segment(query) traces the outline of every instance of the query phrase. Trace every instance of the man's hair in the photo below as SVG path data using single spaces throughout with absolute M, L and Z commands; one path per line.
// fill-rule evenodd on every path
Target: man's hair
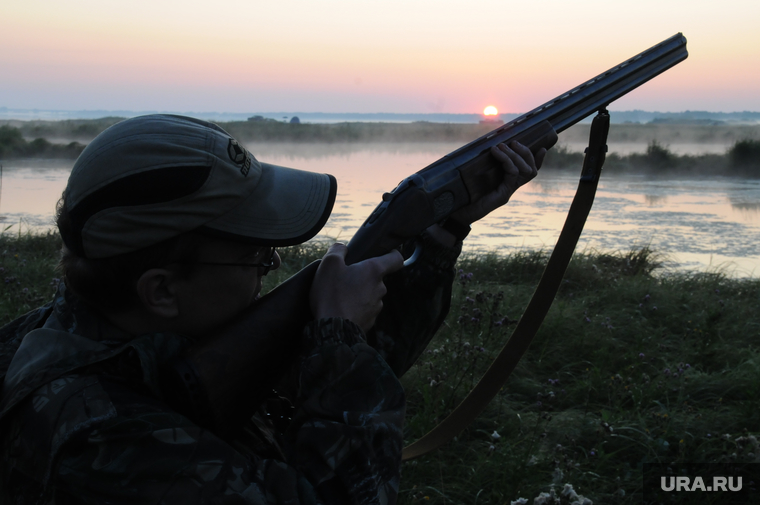
M 197 259 L 198 250 L 201 245 L 213 239 L 196 232 L 188 232 L 139 250 L 108 258 L 94 259 L 82 257 L 65 245 L 72 238 L 72 222 L 66 205 L 64 192 L 56 207 L 56 223 L 63 239 L 63 245 L 59 265 L 66 286 L 87 303 L 99 309 L 119 310 L 135 307 L 139 302 L 136 286 L 141 274 L 152 268 L 158 268 L 175 263 L 179 265 L 180 275 L 189 276 Z

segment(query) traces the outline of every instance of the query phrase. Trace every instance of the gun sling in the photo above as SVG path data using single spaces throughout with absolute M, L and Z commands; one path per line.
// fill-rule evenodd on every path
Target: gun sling
M 476 386 L 452 413 L 427 434 L 403 450 L 402 460 L 408 460 L 424 455 L 441 446 L 462 431 L 481 413 L 507 380 L 531 342 L 551 306 L 574 250 L 593 202 L 606 150 L 606 140 L 609 127 L 609 116 L 605 110 L 608 104 L 686 59 L 688 55 L 685 36 L 679 33 L 671 37 L 510 122 L 490 133 L 453 152 L 418 173 L 422 174 L 442 166 L 464 166 L 482 159 L 486 148 L 501 142 L 507 142 L 532 130 L 539 130 L 542 123 L 548 123 L 557 134 L 599 110 L 592 124 L 589 143 L 578 188 L 559 238 L 532 299 L 507 343 Z M 535 147 L 542 146 L 540 140 Z
M 552 304 L 592 206 L 607 148 L 606 144 L 609 127 L 609 114 L 604 109 L 593 119 L 589 142 L 578 187 L 560 236 L 530 302 L 510 338 L 478 383 L 463 401 L 440 423 L 423 437 L 403 449 L 402 461 L 413 459 L 433 451 L 459 434 L 482 412 L 502 387 L 531 343 Z

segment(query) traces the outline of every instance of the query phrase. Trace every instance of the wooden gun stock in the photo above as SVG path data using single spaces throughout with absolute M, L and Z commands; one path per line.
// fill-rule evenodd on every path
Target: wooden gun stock
M 240 315 L 213 334 L 191 346 L 185 354 L 164 370 L 162 381 L 164 390 L 171 390 L 172 394 L 167 396 L 167 401 L 174 409 L 224 437 L 233 438 L 245 420 L 251 416 L 298 353 L 304 327 L 312 319 L 309 302 L 309 291 L 320 261 L 315 261 L 262 297 Z

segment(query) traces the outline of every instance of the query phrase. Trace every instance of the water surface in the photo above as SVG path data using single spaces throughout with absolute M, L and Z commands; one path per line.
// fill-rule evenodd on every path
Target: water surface
M 647 245 L 668 257 L 670 267 L 703 271 L 718 269 L 735 276 L 757 276 L 760 272 L 760 253 L 756 244 L 760 233 L 760 181 L 717 176 L 710 178 L 656 178 L 610 172 L 603 174 L 595 202 L 577 250 L 626 251 Z M 379 201 L 383 192 L 391 190 L 402 179 L 458 147 L 452 143 L 357 146 L 353 145 L 248 145 L 261 161 L 302 169 L 333 174 L 338 179 L 339 189 L 334 211 L 321 236 L 348 241 Z M 510 203 L 474 225 L 465 245 L 468 250 L 494 250 L 506 252 L 523 249 L 552 248 L 562 227 L 578 182 L 578 174 L 546 170 L 515 194 Z M 19 230 L 51 227 L 55 204 L 65 186 L 72 161 L 33 161 L 5 164 L 0 195 L 0 221 L 8 234 Z

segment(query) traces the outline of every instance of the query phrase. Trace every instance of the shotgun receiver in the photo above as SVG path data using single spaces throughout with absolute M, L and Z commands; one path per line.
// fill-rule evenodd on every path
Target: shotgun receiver
M 392 191 L 383 195 L 382 200 L 348 244 L 347 263 L 353 263 L 388 252 L 490 191 L 504 177 L 501 166 L 488 151 L 497 144 L 517 140 L 535 151 L 543 147 L 548 149 L 557 142 L 557 134 L 687 58 L 686 39 L 679 33 L 447 155 L 403 181 Z M 165 381 L 173 392 L 170 401 L 174 408 L 217 432 L 233 434 L 240 421 L 250 417 L 265 391 L 274 385 L 297 349 L 303 327 L 311 319 L 308 296 L 316 264 L 312 264 L 272 291 L 219 331 L 191 347 L 180 360 L 167 369 Z

